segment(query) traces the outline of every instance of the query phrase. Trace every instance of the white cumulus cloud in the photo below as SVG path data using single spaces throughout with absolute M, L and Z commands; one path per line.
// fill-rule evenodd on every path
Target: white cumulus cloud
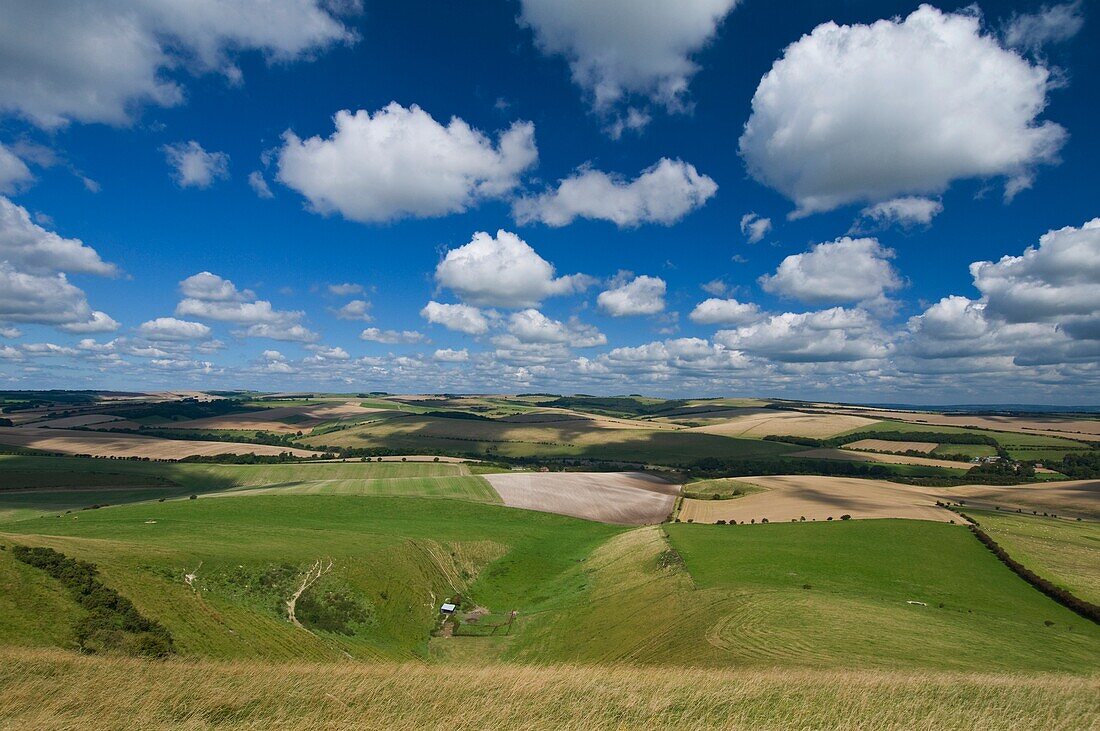
M 557 188 L 535 196 L 518 199 L 513 206 L 513 215 L 520 224 L 539 222 L 556 227 L 568 225 L 578 218 L 611 221 L 621 228 L 632 227 L 645 223 L 673 224 L 704 204 L 717 192 L 717 184 L 710 177 L 700 174 L 693 165 L 677 160 L 663 158 L 631 181 L 585 166 L 559 182 Z
M 641 275 L 627 281 L 620 277 L 611 288 L 600 293 L 596 301 L 602 309 L 614 317 L 655 314 L 662 311 L 665 306 L 664 296 L 666 291 L 666 283 L 662 279 L 645 275 Z
M 553 319 L 534 309 L 527 309 L 511 314 L 508 323 L 508 332 L 520 344 L 563 344 L 575 347 L 587 348 L 607 344 L 607 338 L 595 327 L 581 323 L 574 319 L 567 323 Z
M 890 261 L 895 255 L 893 251 L 880 245 L 876 238 L 842 238 L 832 242 L 816 244 L 807 252 L 786 257 L 773 275 L 763 275 L 759 281 L 764 290 L 774 294 L 811 303 L 870 302 L 884 298 L 886 292 L 901 288 L 902 282 Z
M 514 234 L 500 229 L 495 237 L 485 232 L 476 232 L 469 243 L 448 252 L 435 270 L 435 279 L 438 284 L 451 290 L 466 302 L 476 305 L 516 308 L 537 306 L 546 297 L 564 295 L 581 291 L 593 283 L 591 278 L 580 274 L 556 277 L 554 266 L 537 254 L 531 246 Z
M 78 239 L 67 239 L 33 222 L 27 210 L 0 195 L 0 260 L 4 260 L 19 268 L 37 272 L 58 271 L 104 275 L 117 275 L 117 268 L 112 264 L 103 261 L 98 253 Z
M 23 2 L 19 0 L 0 0 L 0 47 L 4 61 L 0 66 L 0 111 L 17 114 L 44 128 L 56 128 L 72 121 L 129 124 L 136 109 L 143 104 L 173 106 L 184 101 L 184 89 L 166 73 L 182 66 L 196 73 L 219 71 L 234 81 L 241 77 L 231 58 L 237 53 L 256 49 L 275 62 L 293 60 L 355 37 L 332 12 L 333 4 L 316 0 L 288 0 L 276 3 L 259 0 L 178 3 L 171 0 L 105 0 L 101 2 Z
M 979 16 L 972 12 L 946 13 L 924 4 L 905 19 L 881 20 L 872 24 L 843 26 L 828 21 L 789 46 L 760 82 L 752 101 L 752 112 L 740 141 L 740 150 L 753 177 L 788 196 L 798 205 L 796 216 L 829 210 L 854 202 L 877 202 L 908 194 L 936 194 L 956 179 L 1005 177 L 1007 198 L 1030 185 L 1037 165 L 1054 162 L 1066 138 L 1065 130 L 1055 122 L 1039 120 L 1054 80 L 1050 71 L 1001 46 L 995 37 L 982 32 Z
M 742 325 L 757 321 L 763 316 L 758 306 L 753 303 L 744 303 L 734 299 L 709 298 L 698 304 L 689 315 L 691 321 L 702 324 Z
M 714 337 L 714 341 L 732 349 L 781 362 L 825 362 L 852 361 L 884 358 L 893 350 L 889 337 L 869 314 L 862 310 L 836 307 L 826 310 L 804 313 L 785 313 L 771 316 L 761 322 L 729 330 L 719 330 Z
M 537 161 L 533 124 L 519 121 L 500 134 L 495 145 L 490 138 L 455 116 L 444 126 L 415 104 L 406 108 L 394 102 L 373 114 L 366 110 L 337 112 L 334 118 L 335 130 L 329 138 L 314 137 L 303 140 L 289 130 L 283 135 L 283 147 L 279 150 L 277 180 L 305 195 L 314 211 L 324 214 L 339 213 L 346 218 L 361 222 L 384 222 L 406 217 L 434 217 L 463 211 L 482 200 L 502 197 L 518 186 L 520 175 Z
M 699 68 L 692 57 L 714 37 L 721 22 L 738 0 L 680 0 L 676 2 L 625 0 L 522 0 L 520 22 L 534 31 L 536 45 L 547 55 L 563 55 L 569 64 L 573 81 L 585 91 L 597 111 L 606 113 L 632 95 L 643 97 L 674 111 L 683 109 L 689 81 Z
M 445 304 L 434 301 L 430 301 L 421 311 L 421 316 L 430 323 L 442 325 L 448 329 L 473 335 L 483 334 L 489 330 L 489 322 L 485 315 L 478 308 L 463 304 Z
M 212 331 L 209 327 L 201 323 L 182 320 L 171 317 L 161 317 L 142 323 L 138 329 L 138 333 L 151 340 L 165 340 L 170 341 L 200 339 L 208 337 Z
M 434 353 L 433 358 L 437 361 L 454 363 L 465 362 L 469 360 L 469 354 L 467 349 L 456 350 L 454 349 L 437 349 Z
M 426 338 L 418 331 L 407 330 L 403 331 L 391 330 L 384 330 L 374 327 L 364 329 L 359 336 L 362 340 L 377 342 L 386 344 L 411 343 L 421 342 Z

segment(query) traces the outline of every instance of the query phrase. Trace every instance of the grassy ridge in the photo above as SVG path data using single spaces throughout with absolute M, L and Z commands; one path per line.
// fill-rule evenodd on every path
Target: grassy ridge
M 953 729 L 1086 728 L 1097 724 L 1097 681 L 1083 678 L 847 672 L 695 670 L 689 673 L 658 673 L 631 667 L 537 667 L 493 664 L 456 668 L 414 664 L 293 664 L 127 661 L 39 651 L 4 651 L 0 658 L 0 726 L 16 728 L 196 728 L 249 729 L 386 728 L 398 731 L 438 727 L 443 718 L 448 728 L 459 730 L 492 728 L 619 729 L 804 728 Z
M 288 494 L 233 497 L 124 506 L 66 516 L 34 519 L 12 524 L 0 542 L 47 546 L 98 564 L 107 584 L 129 597 L 142 612 L 170 628 L 180 653 L 221 658 L 244 657 L 337 659 L 345 652 L 358 657 L 401 658 L 427 654 L 427 639 L 442 599 L 459 591 L 471 601 L 495 610 L 536 611 L 553 599 L 554 579 L 584 559 L 594 546 L 620 531 L 618 527 L 458 500 Z M 289 625 L 281 607 L 225 579 L 241 567 L 255 575 L 266 567 L 288 565 L 299 571 L 319 559 L 334 561 L 333 577 L 373 603 L 378 623 L 351 637 L 312 634 Z M 199 565 L 194 591 L 182 579 Z M 0 615 L 0 636 L 16 630 Z M 23 606 L 22 613 L 33 613 L 36 608 Z

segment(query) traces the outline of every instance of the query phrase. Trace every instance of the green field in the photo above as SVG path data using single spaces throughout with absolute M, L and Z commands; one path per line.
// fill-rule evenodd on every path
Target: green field
M 720 478 L 707 480 L 698 480 L 684 485 L 682 493 L 685 497 L 701 499 L 726 499 L 739 497 L 761 491 L 761 488 L 751 483 L 751 479 Z
M 940 455 L 966 455 L 970 457 L 974 457 L 993 456 L 997 454 L 996 448 L 991 445 L 981 444 L 940 443 L 928 456 L 936 457 Z
M 464 464 L 425 462 L 330 462 L 257 465 L 223 465 L 111 460 L 71 457 L 38 457 L 0 455 L 0 483 L 6 488 L 0 491 L 0 522 L 22 519 L 51 511 L 78 509 L 95 504 L 117 504 L 177 497 L 238 488 L 262 487 L 274 489 L 280 487 L 307 492 L 315 490 L 371 494 L 455 495 L 454 486 L 463 485 L 467 499 L 495 500 L 495 496 L 483 481 L 468 478 L 470 469 Z M 451 488 L 433 484 L 432 478 L 456 480 Z
M 1100 523 L 1092 521 L 1073 521 L 997 511 L 974 511 L 968 511 L 981 525 L 982 529 L 1003 547 L 1010 556 L 1034 572 L 1089 602 L 1100 605 Z

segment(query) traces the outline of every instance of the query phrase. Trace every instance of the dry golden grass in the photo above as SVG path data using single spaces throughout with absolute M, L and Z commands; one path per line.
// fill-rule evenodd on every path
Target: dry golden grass
M 816 414 L 770 409 L 762 409 L 758 412 L 735 417 L 727 421 L 696 428 L 696 431 L 724 436 L 760 438 L 769 435 L 800 436 L 820 438 L 829 437 L 875 423 L 876 419 L 840 414 Z
M 1100 721 L 1100 682 L 1095 678 L 885 672 L 745 671 L 699 670 L 671 673 L 627 666 L 525 666 L 501 664 L 450 666 L 418 664 L 285 664 L 170 661 L 162 662 L 82 657 L 60 651 L 7 650 L 0 654 L 0 727 L 7 729 L 302 729 L 712 729 L 948 729 L 1095 728 Z

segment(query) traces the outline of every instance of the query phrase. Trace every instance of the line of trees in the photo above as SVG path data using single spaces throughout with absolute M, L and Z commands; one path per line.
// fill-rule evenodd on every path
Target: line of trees
M 1100 625 L 1100 606 L 1080 598 L 1063 588 L 1038 575 L 1012 558 L 997 542 L 980 528 L 980 524 L 971 517 L 959 511 L 955 511 L 970 522 L 970 530 L 998 559 L 1031 585 L 1055 601 L 1082 616 Z
M 101 582 L 95 564 L 71 558 L 51 548 L 16 545 L 12 550 L 13 556 L 22 562 L 40 569 L 63 584 L 78 603 L 87 613 L 75 623 L 74 630 L 79 648 L 88 653 L 118 652 L 147 657 L 164 657 L 175 652 L 173 638 L 166 628 L 154 620 L 144 617 L 129 600 Z

